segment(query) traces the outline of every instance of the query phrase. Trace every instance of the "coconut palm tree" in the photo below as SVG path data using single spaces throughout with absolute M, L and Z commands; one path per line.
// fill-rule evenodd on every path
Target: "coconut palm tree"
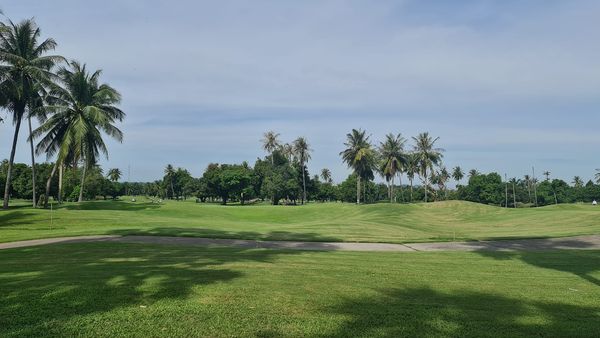
M 390 202 L 393 202 L 394 190 L 394 178 L 401 172 L 401 168 L 407 163 L 406 155 L 404 151 L 404 147 L 406 140 L 401 134 L 395 135 L 390 133 L 385 136 L 385 141 L 380 143 L 378 150 L 381 159 L 380 172 L 391 184 L 388 183 Z
M 410 200 L 412 203 L 413 199 L 413 184 L 414 178 L 418 170 L 418 157 L 413 153 L 409 153 L 407 156 L 407 162 L 405 168 L 410 187 Z
M 164 172 L 165 176 L 169 181 L 170 186 L 172 194 L 172 198 L 176 197 L 175 196 L 174 187 L 173 178 L 175 174 L 175 170 L 173 166 L 170 164 L 169 164 L 165 167 Z
M 109 170 L 107 176 L 112 182 L 116 182 L 121 178 L 122 174 L 120 170 L 121 169 L 115 168 Z
M 460 182 L 464 177 L 464 173 L 460 166 L 456 166 L 453 170 L 452 174 L 452 178 L 459 184 Z
M 545 181 L 549 181 L 550 179 L 551 172 L 550 171 L 547 171 L 543 172 L 543 175 L 547 177 L 546 178 Z
M 353 129 L 352 132 L 347 134 L 347 140 L 344 144 L 347 148 L 340 153 L 344 162 L 353 170 L 357 178 L 357 204 L 360 204 L 360 188 L 361 178 L 368 178 L 373 175 L 373 169 L 375 157 L 375 153 L 369 140 L 369 136 L 366 136 L 366 131 Z
M 443 191 L 445 200 L 447 197 L 447 189 L 446 184 L 450 178 L 450 174 L 446 168 L 442 166 L 440 170 L 439 169 L 438 179 L 440 187 Z
M 28 120 L 36 114 L 32 113 L 39 105 L 45 87 L 51 85 L 54 76 L 51 71 L 55 64 L 62 61 L 62 57 L 54 55 L 45 55 L 56 47 L 56 42 L 50 38 L 40 42 L 41 32 L 33 20 L 29 19 L 16 24 L 9 20 L 7 24 L 0 22 L 0 106 L 7 110 L 11 113 L 15 127 L 5 186 L 3 209 L 8 208 L 12 174 L 12 170 L 21 123 L 29 108 Z M 34 208 L 36 203 L 35 192 L 35 183 L 34 183 L 33 192 L 33 202 Z M 32 170 L 35 170 L 34 157 L 32 153 Z M 34 171 L 31 178 L 35 178 Z M 30 136 L 30 145 L 33 142 Z
M 293 160 L 293 158 L 295 154 L 293 145 L 288 143 L 287 143 L 280 146 L 279 147 L 282 155 L 285 156 L 289 163 L 291 164 Z
M 261 141 L 263 145 L 263 149 L 268 153 L 271 155 L 272 164 L 274 164 L 274 158 L 273 153 L 280 145 L 278 138 L 280 134 L 273 131 L 269 131 L 263 134 L 263 139 L 261 139 Z
M 572 184 L 573 184 L 575 188 L 579 188 L 583 187 L 583 181 L 580 176 L 575 176 L 573 179 Z
M 86 66 L 75 61 L 70 61 L 66 67 L 61 67 L 57 73 L 62 86 L 53 88 L 47 100 L 48 104 L 45 109 L 52 115 L 41 126 L 32 133 L 32 137 L 38 137 L 43 135 L 37 147 L 39 151 L 45 152 L 49 155 L 58 154 L 56 164 L 62 165 L 67 157 L 74 164 L 81 162 L 83 166 L 80 185 L 79 202 L 83 201 L 84 183 L 87 169 L 97 164 L 98 157 L 102 154 L 108 158 L 108 150 L 103 139 L 104 134 L 122 143 L 123 133 L 114 124 L 123 120 L 125 113 L 116 106 L 121 100 L 120 94 L 113 88 L 106 84 L 99 84 L 100 70 L 90 73 L 86 70 Z
M 310 154 L 311 150 L 306 138 L 302 137 L 298 137 L 293 143 L 293 147 L 294 153 L 300 164 L 301 169 L 302 173 L 303 187 L 303 193 L 302 204 L 304 204 L 306 200 L 306 170 L 305 165 L 307 161 L 311 158 Z
M 324 182 L 328 183 L 332 183 L 332 175 L 330 170 L 326 168 L 325 168 L 321 170 L 321 178 L 322 178 Z
M 418 165 L 418 174 L 422 177 L 425 188 L 425 202 L 427 202 L 427 192 L 429 185 L 429 179 L 428 174 L 433 171 L 434 167 L 438 165 L 443 157 L 442 153 L 444 150 L 440 148 L 436 148 L 435 144 L 439 139 L 439 137 L 435 138 L 431 137 L 428 132 L 424 132 L 413 138 L 415 143 L 414 147 L 414 151 L 417 157 Z
M 597 184 L 600 184 L 600 169 L 596 169 L 596 170 L 595 177 L 594 175 Z
M 476 169 L 471 169 L 468 173 L 468 175 L 469 179 L 480 174 L 479 173 Z

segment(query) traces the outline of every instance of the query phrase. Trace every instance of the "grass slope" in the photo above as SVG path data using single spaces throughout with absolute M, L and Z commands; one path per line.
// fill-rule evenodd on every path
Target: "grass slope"
M 202 336 L 221 337 L 229 336 L 416 337 L 439 337 L 600 336 L 600 251 L 582 251 L 539 253 L 392 253 L 312 252 L 161 246 L 109 243 L 86 243 L 43 246 L 0 251 L 0 337 L 85 336 L 110 337 Z
M 161 205 L 153 204 L 141 197 L 136 203 L 121 201 L 97 201 L 78 204 L 66 204 L 53 211 L 53 223 L 51 227 L 49 210 L 33 209 L 23 203 L 7 211 L 0 211 L 0 242 L 39 238 L 93 234 L 144 234 L 275 240 L 340 241 L 384 242 L 410 242 L 531 237 L 553 237 L 600 233 L 600 208 L 586 205 L 562 205 L 530 209 L 507 209 L 465 202 L 453 201 L 424 204 L 401 205 L 379 204 L 357 206 L 352 204 L 332 203 L 314 203 L 304 206 L 291 207 L 262 205 L 244 206 L 228 206 L 197 204 L 193 202 L 168 201 Z

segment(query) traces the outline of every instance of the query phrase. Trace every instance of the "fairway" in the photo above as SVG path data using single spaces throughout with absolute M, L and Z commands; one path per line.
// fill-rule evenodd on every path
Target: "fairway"
M 452 201 L 423 204 L 390 204 L 384 203 L 358 206 L 353 204 L 337 203 L 313 203 L 303 206 L 272 206 L 268 205 L 228 206 L 195 203 L 191 201 L 167 201 L 159 205 L 139 196 L 137 202 L 115 201 L 100 201 L 64 204 L 53 211 L 27 208 L 24 203 L 0 214 L 0 242 L 64 236 L 107 234 L 125 235 L 129 234 L 272 240 L 373 242 L 397 243 L 542 237 L 559 237 L 600 233 L 600 208 L 589 205 L 573 204 L 524 209 L 508 209 L 460 201 Z
M 157 246 L 134 244 L 87 243 L 56 245 L 0 251 L 0 337 L 43 336 L 75 336 L 83 333 L 87 336 L 290 336 L 386 336 L 395 337 L 474 336 L 478 337 L 517 336 L 599 336 L 600 330 L 600 251 L 584 251 L 537 253 L 364 253 L 342 252 L 328 253 L 246 249 Z

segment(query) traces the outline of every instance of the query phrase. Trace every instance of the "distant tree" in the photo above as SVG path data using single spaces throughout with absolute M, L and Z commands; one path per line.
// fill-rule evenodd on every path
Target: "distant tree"
M 7 210 L 9 203 L 9 190 L 11 185 L 12 171 L 20 127 L 27 109 L 29 109 L 29 123 L 35 109 L 42 103 L 42 96 L 45 88 L 51 85 L 53 76 L 51 70 L 57 62 L 62 62 L 63 57 L 44 54 L 55 49 L 56 43 L 52 38 L 39 42 L 41 32 L 33 20 L 29 19 L 16 24 L 9 20 L 7 24 L 0 21 L 0 106 L 10 111 L 15 128 L 11 151 L 8 164 L 4 196 L 3 208 Z M 33 147 L 30 128 L 30 141 L 32 153 L 32 170 L 35 170 Z M 36 207 L 36 199 L 33 195 L 33 206 Z M 35 172 L 31 177 L 35 180 Z
M 531 202 L 531 191 L 532 181 L 530 176 L 526 174 L 525 176 L 524 174 L 524 182 L 525 182 L 528 193 L 528 200 L 530 204 Z
M 572 183 L 575 188 L 582 188 L 584 183 L 580 176 L 575 176 L 573 179 Z
M 452 174 L 452 178 L 459 184 L 460 182 L 464 177 L 464 173 L 461 168 L 460 166 L 456 166 L 453 170 Z
M 165 176 L 164 177 L 164 181 L 168 183 L 170 187 L 171 193 L 171 198 L 175 198 L 174 179 L 175 171 L 174 167 L 170 164 L 169 164 L 165 167 L 164 172 Z
M 468 174 L 469 179 L 474 176 L 480 175 L 479 174 L 479 172 L 475 169 L 471 169 Z
M 596 182 L 596 184 L 600 184 L 600 169 L 596 169 L 596 172 L 594 177 Z
M 326 168 L 323 168 L 321 171 L 321 178 L 322 178 L 324 182 L 328 183 L 332 183 L 332 175 L 330 170 Z
M 273 165 L 274 163 L 273 152 L 278 148 L 280 144 L 278 138 L 280 134 L 273 131 L 269 131 L 263 134 L 263 139 L 261 139 L 261 141 L 263 145 L 263 149 L 268 153 L 271 155 L 271 160 Z
M 110 181 L 115 182 L 116 182 L 120 179 L 122 174 L 121 173 L 120 169 L 117 168 L 113 168 L 108 171 L 107 177 L 108 177 Z
M 438 165 L 443 157 L 442 153 L 443 149 L 435 147 L 435 143 L 439 140 L 439 137 L 435 138 L 431 137 L 426 131 L 413 138 L 415 143 L 414 150 L 418 160 L 418 174 L 422 177 L 425 188 L 425 202 L 427 202 L 427 192 L 429 185 L 429 179 L 428 175 L 433 171 L 434 166 Z
M 280 146 L 280 151 L 283 156 L 285 156 L 289 163 L 292 163 L 294 155 L 295 155 L 294 147 L 292 144 L 286 143 Z
M 407 156 L 406 170 L 407 178 L 409 179 L 410 189 L 410 200 L 412 203 L 413 199 L 413 183 L 416 173 L 417 175 L 418 169 L 418 156 L 414 153 L 409 153 Z
M 404 146 L 406 142 L 405 138 L 401 134 L 395 135 L 391 133 L 385 136 L 384 142 L 381 142 L 378 150 L 381 161 L 380 170 L 381 174 L 385 177 L 389 184 L 388 185 L 390 202 L 393 202 L 394 192 L 394 178 L 401 172 L 401 168 L 403 168 L 407 162 L 406 155 L 404 151 Z
M 356 202 L 360 205 L 360 200 L 361 178 L 373 176 L 373 170 L 375 158 L 375 154 L 373 150 L 368 136 L 366 136 L 366 131 L 353 129 L 352 132 L 347 134 L 347 140 L 344 144 L 347 148 L 340 153 L 344 162 L 353 170 L 357 177 Z
M 294 153 L 299 162 L 302 176 L 303 191 L 302 200 L 302 204 L 304 204 L 306 200 L 306 168 L 305 164 L 311 157 L 310 152 L 312 151 L 305 137 L 299 137 L 294 141 L 293 146 Z
M 551 172 L 549 171 L 545 171 L 544 173 L 543 171 L 543 175 L 547 177 L 546 178 L 545 180 L 547 181 L 551 180 L 550 179 Z

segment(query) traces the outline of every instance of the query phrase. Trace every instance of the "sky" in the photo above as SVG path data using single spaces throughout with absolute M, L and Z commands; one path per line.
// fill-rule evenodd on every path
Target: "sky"
M 10 0 L 0 3 L 4 15 L 14 21 L 33 17 L 41 28 L 43 38 L 52 37 L 59 43 L 55 53 L 87 63 L 89 68 L 103 69 L 102 80 L 121 91 L 126 119 L 120 126 L 125 134 L 124 143 L 109 142 L 110 157 L 101 161 L 104 168 L 120 168 L 126 180 L 141 181 L 160 179 L 167 163 L 188 169 L 194 176 L 201 176 L 208 163 L 251 163 L 265 155 L 259 141 L 266 130 L 280 132 L 282 141 L 289 142 L 301 135 L 307 138 L 313 151 L 308 167 L 312 174 L 329 167 L 338 183 L 350 173 L 339 157 L 347 133 L 353 128 L 365 128 L 376 146 L 387 133 L 402 133 L 407 139 L 425 130 L 440 138 L 437 145 L 444 149 L 444 165 L 521 177 L 535 166 L 538 176 L 545 170 L 570 182 L 575 174 L 589 180 L 600 165 L 599 115 L 600 105 L 600 2 L 595 0 L 455 0 L 421 0 L 191 1 L 115 0 L 93 1 L 69 0 Z M 8 158 L 14 129 L 9 119 L 0 125 L 0 158 Z M 16 161 L 29 162 L 26 129 L 22 129 Z

